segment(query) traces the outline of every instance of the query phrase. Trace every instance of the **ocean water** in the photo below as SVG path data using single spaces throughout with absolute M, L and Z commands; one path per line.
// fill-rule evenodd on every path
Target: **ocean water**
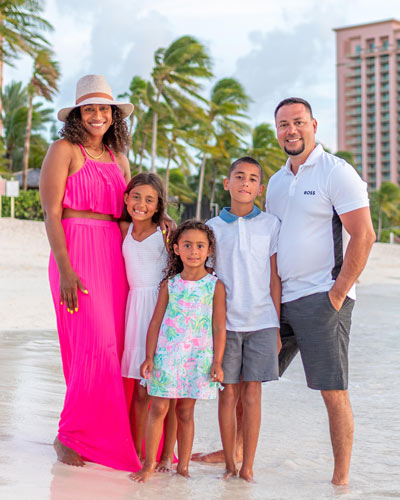
M 300 360 L 296 358 L 280 381 L 263 384 L 263 415 L 260 439 L 255 462 L 255 481 L 250 485 L 238 479 L 222 481 L 223 466 L 192 463 L 190 480 L 186 480 L 173 474 L 157 474 L 145 485 L 133 484 L 127 477 L 127 473 L 92 464 L 80 469 L 57 463 L 52 446 L 64 397 L 64 385 L 56 331 L 0 331 L 0 499 L 76 500 L 153 499 L 215 499 L 228 500 L 251 499 L 291 500 L 350 499 L 374 500 L 400 498 L 400 412 L 399 367 L 400 283 L 389 285 L 361 286 L 358 291 L 358 300 L 354 311 L 350 353 L 350 393 L 355 419 L 355 438 L 351 470 L 351 484 L 347 487 L 331 486 L 332 456 L 326 411 L 319 392 L 307 389 Z M 196 409 L 196 431 L 193 451 L 211 451 L 220 447 L 216 402 L 198 402 Z

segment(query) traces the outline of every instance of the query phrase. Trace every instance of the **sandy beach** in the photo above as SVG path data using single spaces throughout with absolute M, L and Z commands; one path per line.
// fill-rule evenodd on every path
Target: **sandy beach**
M 359 281 L 351 338 L 350 361 L 350 391 L 356 422 L 356 429 L 350 487 L 334 488 L 330 483 L 332 461 L 326 413 L 319 394 L 306 388 L 300 360 L 296 358 L 281 381 L 263 385 L 263 418 L 260 441 L 256 459 L 254 485 L 235 479 L 229 482 L 218 480 L 223 470 L 222 465 L 192 464 L 192 479 L 185 480 L 172 474 L 156 474 L 155 479 L 144 485 L 133 484 L 127 478 L 127 474 L 94 464 L 81 469 L 69 467 L 57 462 L 51 445 L 56 433 L 65 390 L 54 315 L 47 274 L 49 248 L 43 222 L 0 219 L 0 496 L 1 500 L 22 499 L 44 500 L 85 499 L 172 498 L 176 500 L 189 498 L 248 499 L 321 499 L 330 498 L 361 499 L 400 498 L 399 459 L 400 398 L 397 386 L 398 376 L 400 307 L 400 246 L 375 243 L 368 264 Z M 196 431 L 194 451 L 207 451 L 220 447 L 215 402 L 201 402 L 196 407 Z

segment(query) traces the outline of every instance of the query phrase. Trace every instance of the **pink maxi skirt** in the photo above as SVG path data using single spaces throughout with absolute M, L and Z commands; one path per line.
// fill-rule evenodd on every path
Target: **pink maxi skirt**
M 87 460 L 117 469 L 131 471 L 139 470 L 141 466 L 135 451 L 131 435 L 129 420 L 120 367 L 124 338 L 124 316 L 128 288 L 121 248 L 121 236 L 117 222 L 76 218 L 62 219 L 68 251 L 73 268 L 88 291 L 88 296 L 78 291 L 79 311 L 73 314 L 68 313 L 65 304 L 60 306 L 59 273 L 53 254 L 50 255 L 49 280 L 55 307 L 64 374 L 67 386 L 64 407 L 60 418 L 58 438 L 65 445 L 73 449 Z

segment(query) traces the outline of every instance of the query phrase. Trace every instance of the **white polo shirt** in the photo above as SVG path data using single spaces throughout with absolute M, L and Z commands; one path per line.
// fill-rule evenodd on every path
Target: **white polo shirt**
M 226 301 L 227 309 L 226 328 L 232 331 L 257 331 L 265 328 L 278 327 L 279 323 L 276 311 L 270 295 L 270 257 L 276 253 L 280 223 L 277 218 L 254 207 L 251 213 L 242 218 L 230 213 L 230 208 L 224 208 L 219 216 L 206 222 L 213 229 L 216 239 L 216 251 L 215 258 L 212 264 L 218 277 L 225 285 L 227 297 Z
M 278 217 L 281 222 L 277 256 L 279 274 L 282 281 L 282 302 L 287 302 L 315 293 L 330 290 L 340 270 L 348 237 L 344 232 L 339 216 L 340 215 L 369 205 L 367 187 L 353 167 L 343 160 L 324 151 L 321 145 L 317 145 L 304 164 L 300 166 L 296 176 L 290 169 L 290 161 L 271 177 L 268 185 L 266 199 L 266 210 Z M 355 299 L 355 286 L 347 295 Z

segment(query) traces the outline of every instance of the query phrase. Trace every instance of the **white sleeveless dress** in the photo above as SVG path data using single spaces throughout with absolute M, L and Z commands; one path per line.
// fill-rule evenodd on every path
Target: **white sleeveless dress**
M 167 260 L 167 254 L 160 227 L 154 233 L 141 242 L 135 240 L 132 236 L 133 223 L 131 223 L 127 234 L 123 242 L 122 251 L 124 258 L 127 277 L 130 289 L 127 301 L 125 320 L 125 345 L 121 365 L 122 377 L 140 379 L 140 366 L 145 359 L 146 351 L 146 340 L 147 330 L 154 311 L 158 296 L 159 286 Z

